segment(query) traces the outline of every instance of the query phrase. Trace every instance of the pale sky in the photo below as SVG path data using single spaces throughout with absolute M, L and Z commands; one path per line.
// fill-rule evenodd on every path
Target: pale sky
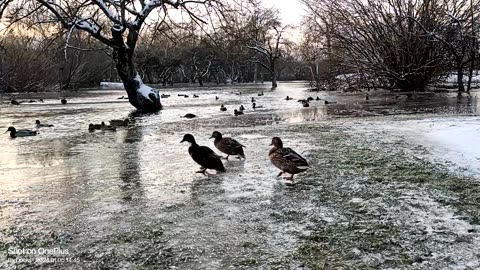
M 299 0 L 262 0 L 265 7 L 274 7 L 280 10 L 280 15 L 284 24 L 291 24 L 297 26 L 299 26 L 303 17 L 306 13 L 303 4 L 301 4 Z

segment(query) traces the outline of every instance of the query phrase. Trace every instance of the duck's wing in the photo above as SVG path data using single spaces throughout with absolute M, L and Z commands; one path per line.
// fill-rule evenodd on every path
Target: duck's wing
M 32 130 L 23 129 L 21 130 L 17 130 L 15 135 L 18 137 L 27 136 L 34 136 L 38 133 L 37 132 Z
M 230 149 L 234 149 L 244 147 L 244 146 L 234 139 L 229 137 L 226 137 L 222 139 L 221 142 L 224 146 L 229 148 Z
M 307 167 L 309 166 L 307 161 L 300 155 L 290 148 L 282 148 L 282 152 L 281 153 L 283 157 L 284 158 L 289 162 L 291 162 L 298 166 L 303 166 Z
M 220 158 L 213 150 L 206 146 L 199 146 L 198 148 L 191 152 L 192 159 L 196 162 L 203 167 L 223 171 L 225 170 Z

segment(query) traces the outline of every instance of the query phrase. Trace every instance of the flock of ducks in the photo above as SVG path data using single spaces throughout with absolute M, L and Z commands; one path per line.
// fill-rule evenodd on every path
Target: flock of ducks
M 229 156 L 235 156 L 239 159 L 246 159 L 244 151 L 245 146 L 234 139 L 230 137 L 225 137 L 218 131 L 214 131 L 210 138 L 213 138 L 215 147 L 221 152 L 226 154 L 226 158 L 216 154 L 213 150 L 206 146 L 201 146 L 197 144 L 193 135 L 186 133 L 180 143 L 187 142 L 191 144 L 188 150 L 189 154 L 194 161 L 201 166 L 200 170 L 196 172 L 207 175 L 206 169 L 212 169 L 218 172 L 225 172 L 226 170 L 223 164 L 222 159 L 228 160 Z M 290 148 L 283 147 L 283 141 L 278 137 L 273 137 L 270 146 L 273 146 L 268 153 L 268 157 L 272 164 L 280 170 L 278 177 L 286 173 L 291 175 L 285 179 L 293 180 L 293 175 L 306 171 L 309 167 L 308 162 L 300 155 Z M 91 133 L 97 130 L 115 131 L 119 127 L 124 127 L 129 125 L 130 119 L 123 120 L 111 120 L 109 126 L 103 122 L 96 124 L 90 123 L 88 129 Z M 19 137 L 36 136 L 39 128 L 44 128 L 53 127 L 53 125 L 40 123 L 40 120 L 36 120 L 35 126 L 38 130 L 20 129 L 18 130 L 13 127 L 9 127 L 6 132 L 10 132 L 10 137 L 14 138 Z M 244 114 L 245 107 L 242 104 L 238 109 L 234 109 L 234 115 L 236 116 Z M 255 98 L 251 97 L 252 109 L 261 108 L 261 106 L 257 106 Z M 190 119 L 196 117 L 196 114 L 189 113 L 183 116 Z M 305 105 L 314 98 L 311 97 L 305 100 L 298 100 Z M 228 111 L 223 103 L 220 107 L 220 111 Z M 18 105 L 21 103 L 13 99 L 11 104 Z M 60 103 L 66 104 L 67 100 L 63 98 Z M 188 97 L 188 95 L 178 94 L 178 96 Z M 163 99 L 171 95 L 162 95 Z M 263 91 L 257 96 L 264 96 Z M 287 95 L 286 100 L 293 99 Z M 198 98 L 199 96 L 194 94 L 193 97 Z M 235 94 L 241 95 L 241 91 Z M 126 99 L 123 96 L 118 99 Z M 218 95 L 214 99 L 219 100 Z
M 218 156 L 210 147 L 198 145 L 192 134 L 185 134 L 180 142 L 181 143 L 186 142 L 190 143 L 190 147 L 188 149 L 189 154 L 194 161 L 201 166 L 199 171 L 195 172 L 207 175 L 206 169 L 216 170 L 218 172 L 225 172 L 226 170 L 223 164 L 222 159 L 228 160 L 228 156 L 235 156 L 239 159 L 246 159 L 243 148 L 246 147 L 231 137 L 225 137 L 218 131 L 214 131 L 210 138 L 214 138 L 214 145 L 219 151 L 227 155 L 226 157 Z M 283 141 L 278 137 L 273 137 L 270 146 L 273 146 L 268 153 L 268 157 L 272 164 L 280 170 L 277 177 L 279 177 L 286 173 L 291 174 L 286 179 L 293 181 L 294 175 L 308 170 L 309 166 L 308 162 L 300 155 L 290 148 L 283 147 Z

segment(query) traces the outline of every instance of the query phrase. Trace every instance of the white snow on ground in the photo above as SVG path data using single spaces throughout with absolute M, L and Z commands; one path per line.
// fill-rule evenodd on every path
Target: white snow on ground
M 455 74 L 450 74 L 445 80 L 446 82 L 451 83 L 457 83 L 457 75 Z M 480 74 L 479 76 L 477 72 L 474 72 L 472 78 L 472 82 L 475 83 L 480 83 Z M 463 81 L 466 82 L 468 81 L 468 74 L 464 74 Z
M 414 120 L 400 121 L 390 126 L 393 131 L 403 137 L 408 141 L 421 145 L 427 148 L 428 152 L 427 157 L 433 161 L 451 164 L 456 172 L 460 172 L 480 179 L 480 117 L 476 116 L 472 117 L 459 117 L 437 118 L 422 120 Z

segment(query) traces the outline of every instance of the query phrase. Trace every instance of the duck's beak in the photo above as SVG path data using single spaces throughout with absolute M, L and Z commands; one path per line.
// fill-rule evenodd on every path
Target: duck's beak
M 211 139 L 215 137 L 212 136 L 208 139 Z
M 8 130 L 4 132 L 5 133 L 9 132 L 8 131 Z
M 185 142 L 184 141 L 183 138 L 180 142 L 181 143 Z

